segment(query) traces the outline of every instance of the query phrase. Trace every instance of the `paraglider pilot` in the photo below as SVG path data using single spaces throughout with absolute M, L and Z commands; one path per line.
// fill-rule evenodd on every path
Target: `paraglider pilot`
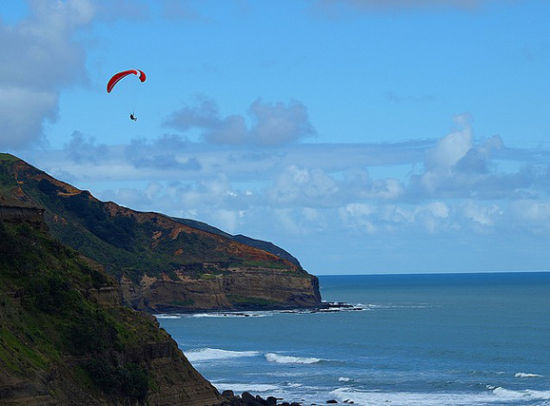
M 136 75 L 141 82 L 145 82 L 146 78 L 146 74 L 142 71 L 137 69 L 132 69 L 120 72 L 119 72 L 112 76 L 107 85 L 107 93 L 111 92 L 116 84 L 122 79 L 129 75 Z M 137 121 L 137 115 L 136 117 L 133 111 L 130 115 L 130 119 L 133 121 Z

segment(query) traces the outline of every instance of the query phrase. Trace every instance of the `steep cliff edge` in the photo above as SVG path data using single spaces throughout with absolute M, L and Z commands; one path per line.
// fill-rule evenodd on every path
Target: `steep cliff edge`
M 75 404 L 98 405 L 176 405 L 201 406 L 219 404 L 221 400 L 217 391 L 189 363 L 176 344 L 151 316 L 120 305 L 121 292 L 115 280 L 103 272 L 98 265 L 83 258 L 75 251 L 62 245 L 43 232 L 41 227 L 23 220 L 19 221 L 0 221 L 0 334 L 0 404 L 19 405 L 64 405 Z
M 21 160 L 6 154 L 0 154 L 0 202 L 16 201 L 42 208 L 50 231 L 55 237 L 103 266 L 107 272 L 119 280 L 123 288 L 123 301 L 137 309 L 156 311 L 174 310 L 181 311 L 231 309 L 278 309 L 298 307 L 318 307 L 321 303 L 317 278 L 307 273 L 295 258 L 275 245 L 241 236 L 231 236 L 203 223 L 171 218 L 162 214 L 138 212 L 110 202 L 101 202 L 89 193 L 57 180 Z

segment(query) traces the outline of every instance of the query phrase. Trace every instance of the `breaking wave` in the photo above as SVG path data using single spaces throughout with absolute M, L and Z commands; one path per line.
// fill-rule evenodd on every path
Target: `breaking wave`
M 542 377 L 544 376 L 537 374 L 533 373 L 529 373 L 519 372 L 515 374 L 514 377 L 519 378 L 529 378 Z
M 319 358 L 307 357 L 300 357 L 281 355 L 273 353 L 265 353 L 265 357 L 267 361 L 272 362 L 284 364 L 312 364 L 317 363 L 323 361 Z
M 200 348 L 202 349 L 197 349 L 186 351 L 185 350 L 185 354 L 189 361 L 194 362 L 206 361 L 211 360 L 217 360 L 237 358 L 246 357 L 252 357 L 260 355 L 260 353 L 256 351 L 232 351 L 220 349 L 208 348 Z
M 268 384 L 257 384 L 235 383 L 220 383 L 212 382 L 213 385 L 221 392 L 225 390 L 232 390 L 236 393 L 248 392 L 252 393 L 261 392 L 268 392 L 275 391 L 279 389 L 279 387 L 274 385 Z
M 501 387 L 497 387 L 491 390 L 478 393 L 436 393 L 396 392 L 366 391 L 354 390 L 350 388 L 339 388 L 329 393 L 341 402 L 348 403 L 352 402 L 357 405 L 386 404 L 396 404 L 406 406 L 412 405 L 417 406 L 437 406 L 441 405 L 456 406 L 469 406 L 478 404 L 485 405 L 500 405 L 504 402 L 530 402 L 545 401 L 550 399 L 550 391 L 522 390 L 517 391 L 505 389 Z

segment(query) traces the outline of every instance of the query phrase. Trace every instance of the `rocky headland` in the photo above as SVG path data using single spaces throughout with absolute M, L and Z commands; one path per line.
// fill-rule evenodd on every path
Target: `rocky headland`
M 145 310 L 149 312 L 282 309 L 299 308 L 315 308 L 322 305 L 316 276 L 307 273 L 293 256 L 274 244 L 240 235 L 233 236 L 207 224 L 191 220 L 173 218 L 159 213 L 134 211 L 111 202 L 102 202 L 87 192 L 55 179 L 44 172 L 9 154 L 0 154 L 0 205 L 32 207 L 36 210 L 42 210 L 49 231 L 57 239 L 76 250 L 91 261 L 103 267 L 106 272 L 118 280 L 122 288 L 122 302 L 137 310 Z

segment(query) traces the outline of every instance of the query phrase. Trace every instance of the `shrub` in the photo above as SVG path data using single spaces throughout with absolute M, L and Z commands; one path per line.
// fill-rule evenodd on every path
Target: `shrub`
M 131 363 L 124 366 L 117 367 L 104 360 L 96 359 L 88 360 L 83 367 L 97 387 L 106 393 L 118 395 L 137 400 L 144 400 L 148 392 L 148 375 L 146 370 L 137 364 Z

